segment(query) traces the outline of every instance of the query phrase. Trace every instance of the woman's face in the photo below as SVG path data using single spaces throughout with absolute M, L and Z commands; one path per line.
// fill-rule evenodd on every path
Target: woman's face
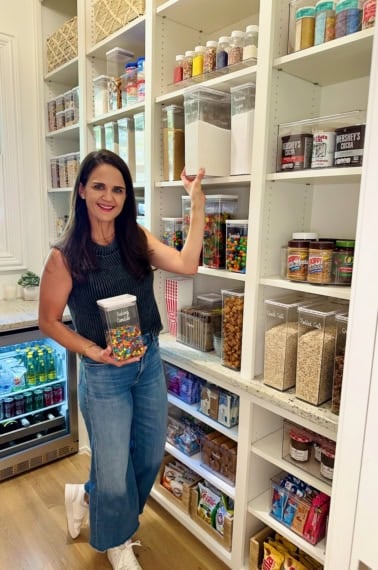
M 86 186 L 80 184 L 79 191 L 80 197 L 86 201 L 88 214 L 92 227 L 97 224 L 113 222 L 122 210 L 126 199 L 126 189 L 124 180 L 120 171 L 116 168 L 107 164 L 101 164 L 94 169 L 89 177 Z

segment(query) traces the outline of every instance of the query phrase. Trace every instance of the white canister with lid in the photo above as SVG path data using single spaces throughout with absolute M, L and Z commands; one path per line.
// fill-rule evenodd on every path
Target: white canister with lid
M 292 235 L 292 239 L 299 240 L 318 240 L 318 233 L 314 232 L 293 232 Z
M 246 31 L 243 49 L 243 61 L 249 59 L 253 58 L 257 58 L 258 54 L 258 35 L 259 29 L 258 25 L 249 25 L 246 27 Z
M 313 140 L 312 155 L 311 168 L 319 168 L 332 167 L 334 163 L 335 140 L 336 136 L 335 131 L 317 131 L 313 133 Z
M 228 59 L 228 65 L 239 63 L 243 60 L 243 47 L 244 45 L 245 31 L 235 30 L 231 34 L 230 49 Z

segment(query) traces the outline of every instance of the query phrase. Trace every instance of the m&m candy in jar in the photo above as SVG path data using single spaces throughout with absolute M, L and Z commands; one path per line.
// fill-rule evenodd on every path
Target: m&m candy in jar
M 97 303 L 99 307 L 104 327 L 106 340 L 107 344 L 111 346 L 113 357 L 118 360 L 127 360 L 130 358 L 139 356 L 143 354 L 143 343 L 136 301 L 136 296 L 125 294 L 109 298 L 97 300 Z
M 248 240 L 248 220 L 226 220 L 226 270 L 233 272 L 242 273 L 246 273 L 247 244 Z

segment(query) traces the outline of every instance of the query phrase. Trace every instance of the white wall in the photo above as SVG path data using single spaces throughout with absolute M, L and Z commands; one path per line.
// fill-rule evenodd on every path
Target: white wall
M 40 78 L 38 71 L 38 63 L 40 44 L 36 42 L 38 26 L 36 16 L 37 12 L 35 2 L 31 0 L 16 0 L 12 2 L 8 0 L 0 0 L 0 32 L 14 37 L 16 62 L 15 69 L 19 83 L 16 87 L 19 95 L 20 107 L 17 111 L 22 127 L 22 136 L 19 141 L 19 148 L 21 160 L 20 175 L 21 183 L 24 249 L 24 256 L 23 263 L 29 268 L 39 273 L 42 267 L 43 237 L 46 233 L 44 206 L 42 186 L 41 134 L 40 127 L 42 123 L 42 108 L 39 97 L 42 91 L 39 84 Z M 6 273 L 0 272 L 0 284 L 9 283 L 16 283 L 20 272 Z

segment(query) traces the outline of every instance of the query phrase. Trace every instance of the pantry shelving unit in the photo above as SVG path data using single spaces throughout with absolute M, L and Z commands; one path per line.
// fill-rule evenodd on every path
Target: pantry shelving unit
M 332 495 L 332 486 L 282 459 L 280 440 L 284 418 L 337 441 L 344 436 L 338 432 L 338 417 L 331 413 L 329 404 L 316 407 L 296 399 L 293 389 L 283 393 L 263 385 L 264 299 L 292 291 L 314 293 L 322 297 L 353 301 L 353 288 L 290 282 L 280 277 L 280 251 L 294 231 L 314 230 L 327 237 L 355 237 L 361 200 L 360 185 L 364 168 L 334 168 L 286 173 L 276 171 L 278 127 L 282 124 L 367 108 L 374 29 L 366 30 L 292 54 L 287 54 L 289 0 L 233 0 L 219 0 L 216 5 L 210 0 L 192 0 L 146 1 L 146 13 L 96 44 L 94 37 L 92 0 L 80 0 L 61 3 L 56 0 L 37 2 L 43 29 L 41 51 L 45 52 L 45 38 L 68 18 L 78 14 L 79 57 L 50 73 L 43 72 L 43 106 L 53 96 L 78 83 L 80 87 L 80 126 L 53 133 L 43 132 L 46 173 L 46 188 L 50 234 L 46 243 L 52 239 L 56 217 L 68 212 L 70 189 L 54 190 L 49 183 L 49 157 L 78 149 L 81 157 L 94 148 L 93 127 L 145 110 L 145 181 L 136 185 L 138 196 L 144 196 L 146 208 L 146 225 L 156 236 L 162 232 L 161 217 L 181 216 L 182 183 L 163 181 L 161 126 L 162 107 L 171 104 L 183 105 L 184 89 L 195 84 L 225 91 L 248 82 L 256 83 L 256 98 L 251 175 L 220 178 L 205 178 L 203 185 L 206 194 L 232 194 L 239 197 L 237 217 L 250 220 L 246 275 L 201 267 L 194 279 L 194 293 L 244 287 L 245 295 L 241 371 L 226 369 L 213 353 L 202 353 L 180 343 L 164 332 L 160 340 L 163 359 L 239 395 L 240 399 L 240 417 L 238 430 L 225 431 L 239 443 L 236 482 L 232 491 L 235 498 L 234 535 L 230 553 L 154 487 L 152 495 L 233 570 L 248 568 L 249 538 L 266 524 L 279 531 L 331 570 L 336 567 L 334 558 L 328 559 L 324 540 L 314 547 L 270 517 L 270 479 L 283 469 L 291 472 Z M 249 24 L 259 24 L 259 58 L 227 73 L 208 75 L 182 85 L 172 85 L 173 64 L 176 54 L 237 29 L 244 29 Z M 115 46 L 134 51 L 136 57 L 146 55 L 146 103 L 93 117 L 93 78 L 106 72 L 106 52 Z M 164 321 L 165 312 L 164 285 L 166 274 L 157 270 L 155 274 L 155 291 Z M 172 405 L 198 416 L 199 412 L 170 395 Z M 337 530 L 330 525 L 326 544 L 332 543 Z M 182 453 L 179 458 L 189 466 L 191 462 Z M 201 415 L 201 419 L 213 427 L 212 420 Z M 176 458 L 179 453 L 170 446 L 169 450 Z M 193 464 L 193 468 L 202 474 L 201 466 Z M 214 482 L 221 489 L 222 481 Z

